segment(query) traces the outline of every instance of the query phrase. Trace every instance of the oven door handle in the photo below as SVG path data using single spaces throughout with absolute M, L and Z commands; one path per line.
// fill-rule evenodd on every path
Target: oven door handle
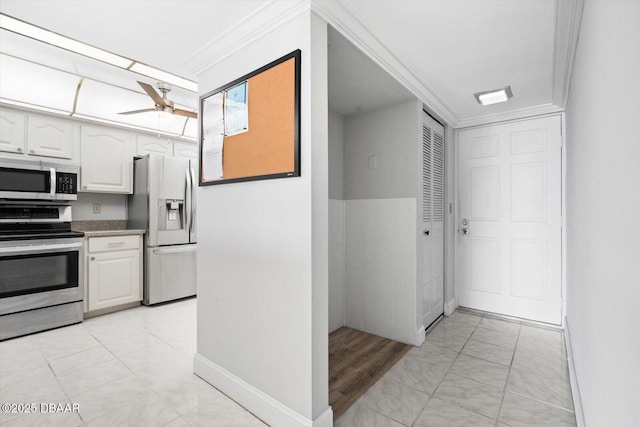
M 56 181 L 56 169 L 52 167 L 50 169 L 50 197 L 55 198 L 57 182 Z
M 77 250 L 83 246 L 82 241 L 77 243 L 60 244 L 42 245 L 25 246 L 9 247 L 4 247 L 0 248 L 0 254 L 21 254 L 36 253 L 59 252 L 68 249 Z

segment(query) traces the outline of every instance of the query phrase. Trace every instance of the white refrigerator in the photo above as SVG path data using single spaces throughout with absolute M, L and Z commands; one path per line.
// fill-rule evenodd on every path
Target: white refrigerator
M 134 158 L 134 193 L 128 197 L 128 228 L 147 229 L 144 238 L 144 283 L 143 304 L 151 305 L 196 295 L 196 219 L 195 215 L 197 182 L 194 160 L 173 157 L 154 153 Z

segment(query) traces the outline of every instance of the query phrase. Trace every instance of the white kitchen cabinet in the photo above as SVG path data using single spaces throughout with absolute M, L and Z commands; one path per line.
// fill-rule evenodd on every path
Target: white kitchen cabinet
M 0 108 L 0 151 L 21 154 L 25 152 L 25 144 L 26 140 L 25 127 L 26 118 L 25 114 L 16 111 L 3 108 Z
M 173 149 L 172 144 L 167 138 L 163 139 L 158 137 L 154 137 L 147 135 L 137 135 L 136 155 L 145 155 L 151 153 L 156 153 L 163 154 L 171 156 L 173 153 Z
M 89 312 L 109 308 L 142 300 L 142 237 L 138 235 L 119 235 L 117 236 L 95 237 L 88 237 L 87 254 L 87 276 L 88 280 L 87 293 L 87 308 Z
M 58 158 L 71 159 L 73 155 L 73 124 L 71 121 L 53 117 L 36 115 L 29 114 L 27 118 L 27 154 L 37 156 L 54 157 Z
M 80 190 L 88 192 L 121 193 L 132 193 L 134 135 L 128 132 L 99 126 L 81 125 L 80 174 Z
M 173 141 L 173 156 L 176 157 L 186 158 L 193 159 L 198 159 L 198 144 L 194 142 L 194 143 L 182 141 Z

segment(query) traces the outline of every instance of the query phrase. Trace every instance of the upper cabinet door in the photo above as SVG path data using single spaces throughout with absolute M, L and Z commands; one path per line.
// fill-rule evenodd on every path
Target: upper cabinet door
M 125 193 L 132 193 L 132 184 L 133 154 L 134 134 L 109 128 L 95 126 L 81 125 L 81 159 L 80 163 L 81 169 L 80 190 L 87 192 Z
M 187 142 L 183 141 L 173 141 L 173 153 L 174 157 L 179 157 L 183 158 L 196 159 L 198 158 L 198 144 L 194 142 L 194 143 Z
M 22 154 L 25 150 L 25 114 L 11 110 L 9 110 L 2 108 L 0 111 L 0 151 Z
M 172 146 L 171 142 L 167 138 L 163 139 L 146 135 L 138 135 L 137 140 L 136 155 L 145 155 L 151 153 L 157 153 L 172 156 Z
M 73 126 L 72 121 L 49 117 L 36 115 L 29 115 L 28 119 L 27 144 L 28 154 L 31 155 L 71 159 L 73 154 Z

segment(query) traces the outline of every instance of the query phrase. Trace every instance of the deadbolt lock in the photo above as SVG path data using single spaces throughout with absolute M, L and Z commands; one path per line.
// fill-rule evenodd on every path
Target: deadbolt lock
M 467 225 L 469 224 L 469 220 L 467 219 L 462 219 L 461 223 L 463 224 L 461 225 Z

